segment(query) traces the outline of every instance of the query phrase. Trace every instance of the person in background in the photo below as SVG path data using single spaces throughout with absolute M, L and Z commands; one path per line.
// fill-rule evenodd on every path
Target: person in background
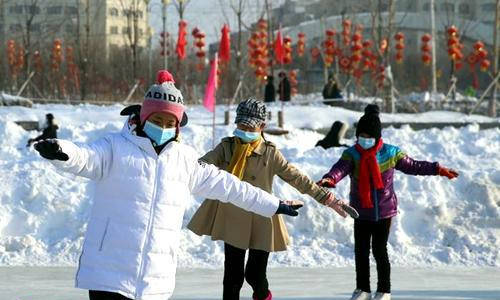
M 109 134 L 89 144 L 76 144 L 66 140 L 44 140 L 35 144 L 35 149 L 60 170 L 91 179 L 96 182 L 94 199 L 76 275 L 76 287 L 89 290 L 89 300 L 152 300 L 167 299 L 173 294 L 183 215 L 192 195 L 217 199 L 224 203 L 228 202 L 264 217 L 270 217 L 279 212 L 295 216 L 301 203 L 289 205 L 266 192 L 240 180 L 233 175 L 198 160 L 194 149 L 177 141 L 181 129 L 188 121 L 181 92 L 175 87 L 172 75 L 165 70 L 158 74 L 157 84 L 152 85 L 147 92 L 138 118 L 134 116 L 137 106 L 127 109 L 130 115 L 121 132 Z
M 337 82 L 335 79 L 334 74 L 330 75 L 328 81 L 325 85 L 322 92 L 324 100 L 335 99 L 342 99 L 342 96 Z M 330 101 L 325 101 L 324 104 L 328 105 L 332 105 L 334 104 Z
M 365 109 L 365 114 L 359 119 L 356 130 L 357 143 L 345 150 L 340 158 L 318 183 L 320 186 L 334 188 L 345 176 L 350 175 L 350 205 L 359 212 L 359 218 L 354 221 L 354 245 L 356 272 L 356 288 L 350 300 L 391 300 L 390 264 L 387 249 L 392 217 L 397 215 L 397 205 L 398 201 L 393 187 L 394 171 L 398 170 L 409 175 L 435 175 L 444 176 L 451 180 L 459 175 L 456 171 L 444 167 L 436 162 L 418 161 L 411 158 L 398 147 L 383 142 L 381 135 L 382 130 L 379 115 L 379 109 L 377 105 L 368 105 Z M 377 290 L 372 299 L 370 284 L 370 247 L 376 262 L 378 278 Z
M 273 102 L 275 102 L 276 94 L 276 92 L 274 84 L 274 78 L 272 75 L 268 75 L 267 80 L 266 86 L 265 87 L 265 91 L 264 102 L 268 103 Z
M 206 199 L 194 215 L 188 225 L 188 229 L 199 235 L 208 235 L 214 240 L 224 240 L 224 259 L 223 300 L 239 300 L 241 289 L 245 279 L 253 289 L 253 299 L 262 300 L 270 300 L 272 297 L 266 273 L 270 252 L 285 251 L 289 242 L 289 237 L 283 218 L 278 216 L 264 217 L 241 209 L 233 205 Z M 273 180 L 276 175 L 302 193 L 310 196 L 320 203 L 332 208 L 343 217 L 347 217 L 341 201 L 335 198 L 333 194 L 315 184 L 310 178 L 288 162 L 274 144 L 264 139 L 263 130 L 265 126 L 266 107 L 263 102 L 250 98 L 240 103 L 237 108 L 235 121 L 237 128 L 234 132 L 234 136 L 224 138 L 214 149 L 203 156 L 201 160 L 214 165 L 231 173 L 243 180 L 270 193 L 272 192 Z M 245 255 L 248 250 L 248 259 L 245 267 Z
M 287 102 L 291 100 L 291 86 L 289 81 L 285 72 L 281 71 L 279 74 L 280 81 L 277 93 L 278 93 L 279 97 L 279 100 L 282 101 Z
M 26 146 L 29 147 L 35 142 L 36 142 L 47 139 L 56 139 L 57 137 L 57 130 L 59 129 L 58 125 L 56 125 L 53 114 L 49 113 L 47 114 L 46 115 L 46 121 L 45 126 L 43 129 L 42 134 L 33 139 L 29 139 Z

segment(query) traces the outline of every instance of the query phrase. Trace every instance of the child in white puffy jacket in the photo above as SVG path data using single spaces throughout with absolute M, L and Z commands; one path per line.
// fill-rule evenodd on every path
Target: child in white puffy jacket
M 35 144 L 35 149 L 55 166 L 64 171 L 95 180 L 97 184 L 90 218 L 76 276 L 76 287 L 89 290 L 90 300 L 111 299 L 164 300 L 170 297 L 174 289 L 179 240 L 184 211 L 191 194 L 232 203 L 245 209 L 267 217 L 280 213 L 297 215 L 296 209 L 302 205 L 288 205 L 271 195 L 240 180 L 236 177 L 211 165 L 198 162 L 194 149 L 176 142 L 180 126 L 187 124 L 182 95 L 174 84 L 172 76 L 167 71 L 159 71 L 158 82 L 148 90 L 140 112 L 140 123 L 133 126 L 128 121 L 120 133 L 110 134 L 90 144 L 77 144 L 63 140 L 45 140 Z

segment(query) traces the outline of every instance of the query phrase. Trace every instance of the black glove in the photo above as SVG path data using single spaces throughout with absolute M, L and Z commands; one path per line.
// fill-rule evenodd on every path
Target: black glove
M 297 210 L 303 206 L 302 204 L 292 205 L 285 204 L 283 201 L 280 201 L 279 206 L 275 214 L 283 214 L 291 216 L 298 216 L 298 214 Z
M 37 143 L 34 145 L 35 150 L 39 152 L 41 156 L 47 159 L 52 160 L 56 160 L 67 161 L 69 158 L 67 154 L 63 152 L 60 146 L 57 142 L 56 140 L 50 139 L 48 140 L 44 140 Z

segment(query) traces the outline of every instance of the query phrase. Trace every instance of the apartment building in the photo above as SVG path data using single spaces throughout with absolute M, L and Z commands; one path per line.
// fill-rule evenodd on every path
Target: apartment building
M 148 46 L 149 19 L 147 5 L 147 1 L 139 0 L 0 0 L 0 35 L 2 44 L 8 39 L 13 39 L 20 42 L 29 34 L 33 44 L 42 43 L 42 44 L 57 38 L 61 39 L 65 44 L 74 44 L 79 40 L 85 42 L 88 36 L 90 47 L 104 51 L 107 57 L 115 49 L 126 47 L 133 43 L 140 48 L 144 48 Z

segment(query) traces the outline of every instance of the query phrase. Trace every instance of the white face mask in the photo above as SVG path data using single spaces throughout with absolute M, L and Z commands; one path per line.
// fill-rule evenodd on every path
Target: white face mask
M 371 147 L 375 146 L 376 139 L 374 138 L 368 138 L 358 137 L 358 143 L 362 148 L 366 150 L 366 149 L 373 148 Z

